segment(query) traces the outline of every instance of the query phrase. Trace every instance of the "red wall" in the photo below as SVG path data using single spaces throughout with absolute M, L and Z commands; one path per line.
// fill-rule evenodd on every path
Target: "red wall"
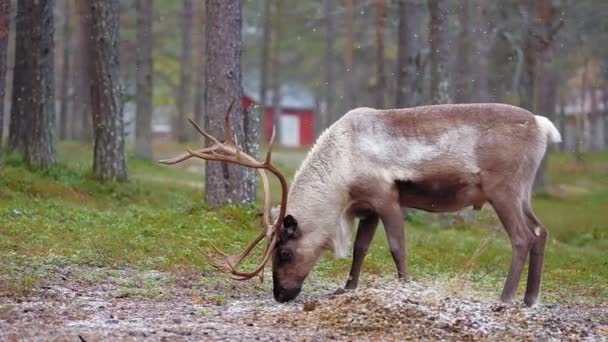
M 304 110 L 284 108 L 283 110 L 283 115 L 297 115 L 300 119 L 300 145 L 310 145 L 314 143 L 315 133 L 315 117 L 313 109 L 302 109 Z M 264 141 L 268 143 L 272 134 L 274 113 L 273 108 L 266 108 L 264 112 L 265 125 L 264 130 Z M 254 104 L 254 102 L 250 97 L 245 96 L 242 103 L 244 108 L 248 108 Z

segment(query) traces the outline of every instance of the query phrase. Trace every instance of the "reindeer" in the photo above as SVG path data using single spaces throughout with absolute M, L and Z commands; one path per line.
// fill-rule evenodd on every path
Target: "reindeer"
M 344 289 L 353 289 L 357 287 L 361 267 L 378 224 L 382 221 L 399 279 L 405 279 L 408 273 L 402 208 L 414 208 L 430 212 L 452 212 L 471 206 L 478 209 L 487 202 L 494 208 L 511 241 L 512 261 L 500 299 L 507 303 L 513 301 L 525 261 L 529 255 L 529 269 L 524 299 L 525 305 L 532 306 L 538 301 L 547 231 L 531 208 L 531 191 L 536 172 L 549 142 L 560 142 L 560 133 L 549 120 L 517 107 L 503 104 L 457 104 L 381 110 L 370 108 L 358 108 L 350 111 L 323 132 L 298 169 L 288 192 L 286 179 L 271 162 L 273 135 L 264 161 L 258 161 L 241 150 L 233 138 L 230 123 L 231 104 L 226 114 L 225 141 L 221 142 L 190 121 L 199 132 L 213 143 L 210 147 L 197 150 L 187 149 L 187 153 L 161 162 L 167 164 L 174 164 L 193 157 L 237 164 L 257 169 L 263 182 L 265 194 L 264 220 L 266 227 L 239 255 L 228 255 L 213 247 L 220 257 L 209 257 L 213 265 L 230 273 L 233 278 L 243 280 L 262 274 L 267 261 L 272 260 L 273 294 L 278 302 L 292 301 L 299 294 L 303 283 L 324 251 L 332 250 L 337 257 L 345 257 L 350 249 L 354 221 L 359 219 L 353 251 L 352 267 Z M 266 170 L 276 176 L 281 184 L 282 198 L 278 216 L 272 221 Z M 237 266 L 265 236 L 269 239 L 259 265 L 251 271 L 239 271 Z

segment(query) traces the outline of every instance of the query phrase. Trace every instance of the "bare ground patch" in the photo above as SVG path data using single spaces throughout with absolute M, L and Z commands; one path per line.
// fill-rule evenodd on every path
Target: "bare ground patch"
M 504 305 L 492 300 L 475 300 L 462 298 L 418 282 L 400 283 L 392 281 L 375 281 L 358 291 L 336 296 L 328 295 L 340 285 L 316 281 L 307 284 L 305 293 L 295 302 L 285 305 L 272 300 L 269 280 L 262 284 L 257 282 L 237 283 L 214 275 L 178 274 L 161 272 L 69 266 L 53 272 L 25 297 L 0 297 L 0 340 L 67 340 L 71 341 L 132 340 L 262 340 L 266 341 L 337 340 L 395 340 L 418 339 L 475 340 L 499 339 L 562 340 L 605 340 L 608 335 L 608 308 L 604 305 L 571 305 L 546 303 L 530 309 L 519 305 Z

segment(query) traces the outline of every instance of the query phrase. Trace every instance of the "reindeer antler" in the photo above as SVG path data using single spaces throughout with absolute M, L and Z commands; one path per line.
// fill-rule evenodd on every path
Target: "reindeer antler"
M 220 257 L 209 256 L 209 260 L 212 265 L 218 268 L 229 272 L 232 278 L 239 280 L 244 280 L 252 278 L 262 272 L 276 244 L 280 228 L 286 212 L 287 192 L 287 183 L 283 174 L 271 163 L 272 149 L 275 137 L 274 128 L 264 161 L 257 160 L 240 149 L 237 144 L 230 122 L 230 116 L 235 100 L 233 99 L 225 115 L 225 140 L 221 142 L 189 119 L 190 123 L 196 128 L 199 133 L 212 142 L 212 146 L 196 150 L 186 148 L 187 152 L 183 154 L 170 159 L 160 160 L 163 164 L 172 165 L 194 157 L 206 160 L 221 161 L 256 169 L 259 173 L 262 180 L 265 195 L 264 206 L 264 222 L 266 226 L 254 240 L 246 246 L 244 250 L 235 255 L 228 255 L 217 248 L 212 244 L 212 248 Z M 266 229 L 270 230 L 268 236 L 269 240 L 259 264 L 253 271 L 237 271 L 237 267 L 253 249 L 267 234 Z M 271 221 L 270 192 L 266 170 L 270 172 L 277 177 L 281 185 L 281 203 L 279 215 L 273 225 Z

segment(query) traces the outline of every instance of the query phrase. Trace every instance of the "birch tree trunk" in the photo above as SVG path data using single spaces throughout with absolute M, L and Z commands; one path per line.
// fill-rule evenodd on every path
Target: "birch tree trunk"
M 242 104 L 241 100 L 243 93 L 241 82 L 241 47 L 242 5 L 239 0 L 206 0 L 206 48 L 207 54 L 205 76 L 206 91 L 205 98 L 205 121 L 208 132 L 217 137 L 224 137 L 224 115 L 231 101 L 236 100 L 231 117 L 232 128 L 238 142 L 244 142 Z M 251 203 L 255 200 L 255 193 L 248 193 L 247 184 L 243 167 L 215 162 L 206 162 L 206 200 L 209 206 L 217 207 L 230 203 L 241 205 Z
M 118 0 L 91 0 L 90 40 L 89 45 L 91 58 L 89 71 L 92 80 L 96 80 L 91 85 L 91 104 L 93 115 L 94 137 L 94 154 L 93 171 L 95 176 L 101 180 L 116 180 L 121 181 L 127 179 L 127 171 L 125 159 L 125 149 L 122 90 L 120 80 L 118 39 L 119 35 L 119 5 Z
M 23 102 L 25 125 L 23 132 L 25 136 L 24 143 L 24 161 L 29 168 L 47 168 L 56 163 L 55 118 L 54 85 L 54 44 L 53 40 L 54 26 L 53 10 L 54 6 L 54 0 L 41 0 L 39 1 L 20 1 L 19 6 L 23 6 L 26 11 L 29 23 L 28 27 L 21 27 L 27 31 L 24 39 L 29 40 L 30 48 L 24 56 L 17 55 L 16 58 L 23 58 L 29 60 L 25 63 L 31 67 L 28 76 Z
M 149 160 L 153 158 L 151 144 L 152 144 L 151 125 L 153 110 L 153 62 L 152 58 L 153 40 L 152 22 L 153 8 L 153 0 L 137 0 L 137 49 L 136 47 L 137 59 L 136 75 L 137 83 L 136 108 L 135 143 L 135 155 L 140 158 Z

